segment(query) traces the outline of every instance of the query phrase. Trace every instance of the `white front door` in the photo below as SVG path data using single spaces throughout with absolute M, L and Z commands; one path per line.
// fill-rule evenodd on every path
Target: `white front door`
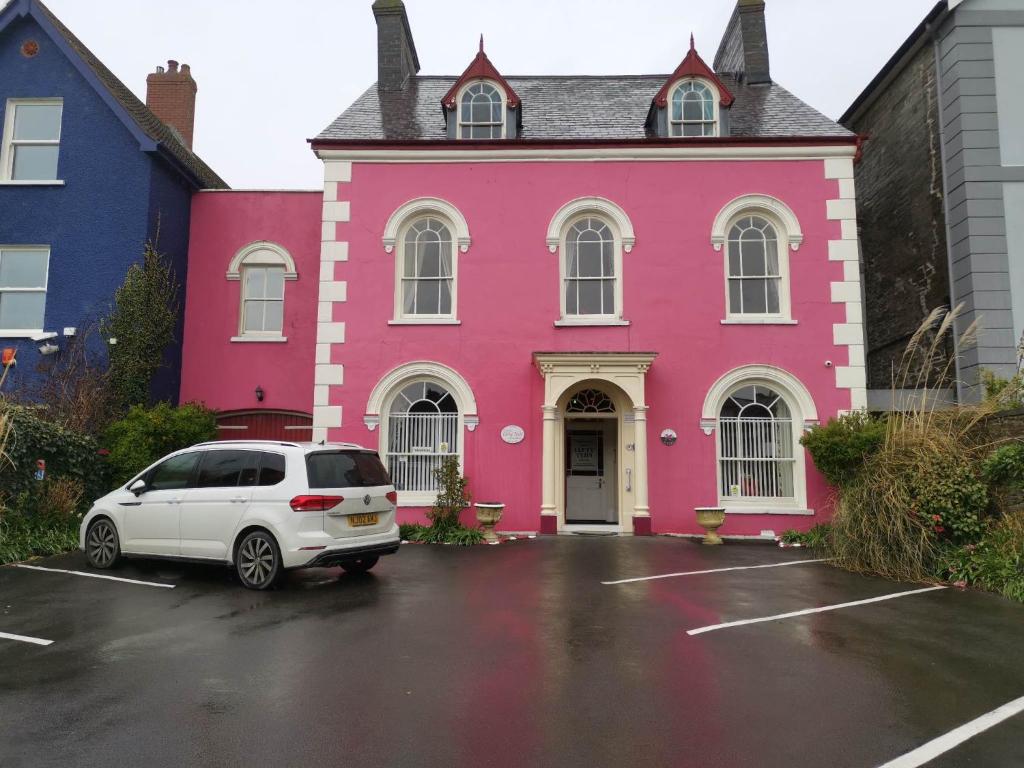
M 608 419 L 597 421 L 571 421 L 566 424 L 566 524 L 618 524 L 616 479 L 617 475 L 616 449 L 617 445 L 617 421 Z

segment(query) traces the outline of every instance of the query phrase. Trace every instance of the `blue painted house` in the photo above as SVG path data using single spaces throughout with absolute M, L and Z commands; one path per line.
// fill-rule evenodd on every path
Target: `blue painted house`
M 159 236 L 158 247 L 174 263 L 180 283 L 185 284 L 191 196 L 199 188 L 227 188 L 225 182 L 190 150 L 196 87 L 187 66 L 171 62 L 148 77 L 147 107 L 38 0 L 13 0 L 0 10 L 0 325 L 0 349 L 16 349 L 16 363 L 3 390 L 21 389 L 47 373 L 41 347 L 51 356 L 60 355 L 75 334 L 81 334 L 107 311 L 129 265 L 140 260 L 146 241 Z M 181 347 L 169 352 L 166 369 L 154 387 L 155 397 L 176 398 Z

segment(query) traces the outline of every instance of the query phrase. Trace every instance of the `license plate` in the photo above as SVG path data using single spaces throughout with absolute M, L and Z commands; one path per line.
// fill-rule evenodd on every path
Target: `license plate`
M 358 527 L 376 525 L 378 522 L 378 513 L 365 513 L 363 514 L 356 514 L 348 516 L 348 522 L 350 527 Z

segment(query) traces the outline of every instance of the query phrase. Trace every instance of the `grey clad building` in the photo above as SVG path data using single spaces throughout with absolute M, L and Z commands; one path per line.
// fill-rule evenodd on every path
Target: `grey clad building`
M 891 404 L 892 371 L 898 365 L 911 335 L 934 306 L 963 304 L 966 310 L 959 324 L 961 331 L 976 319 L 981 326 L 976 345 L 946 352 L 955 355 L 957 385 L 948 394 L 963 401 L 976 400 L 982 369 L 1007 377 L 1017 371 L 1018 349 L 1024 327 L 1024 0 L 941 0 L 839 120 L 865 138 L 856 172 L 865 293 L 869 405 L 884 409 Z

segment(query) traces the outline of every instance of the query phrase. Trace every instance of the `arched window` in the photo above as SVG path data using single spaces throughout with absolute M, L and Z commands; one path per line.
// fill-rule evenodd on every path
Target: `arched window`
M 384 430 L 387 441 L 385 456 L 390 474 L 397 490 L 404 494 L 427 494 L 422 503 L 430 503 L 437 489 L 434 473 L 446 456 L 461 456 L 460 434 L 461 430 L 458 404 L 450 391 L 439 382 L 424 380 L 406 384 L 393 397 L 388 408 Z
M 464 139 L 499 139 L 504 137 L 505 133 L 504 117 L 505 109 L 503 94 L 496 86 L 486 81 L 478 81 L 464 90 L 459 101 L 459 138 Z
M 781 316 L 788 313 L 788 307 L 783 308 L 783 275 L 779 239 L 776 227 L 768 219 L 758 215 L 743 215 L 734 222 L 729 230 L 727 245 L 728 283 L 728 315 L 733 316 Z
M 718 426 L 719 496 L 723 504 L 758 502 L 796 504 L 798 498 L 796 482 L 797 446 L 791 408 L 781 394 L 763 384 L 747 384 L 731 391 L 719 409 Z
M 605 221 L 595 216 L 587 216 L 578 220 L 569 227 L 565 237 L 563 267 L 563 313 L 565 317 L 594 318 L 615 318 L 620 316 L 619 274 L 621 259 L 613 232 Z
M 400 310 L 397 316 L 408 319 L 425 318 L 454 318 L 455 264 L 455 253 L 451 231 L 445 222 L 435 216 L 427 216 L 409 223 L 401 240 L 401 251 L 399 255 L 399 292 Z
M 718 136 L 718 96 L 713 87 L 704 81 L 691 79 L 682 81 L 673 89 L 670 101 L 669 126 L 669 135 L 675 137 Z
M 236 254 L 229 266 L 226 279 L 241 281 L 239 324 L 239 335 L 233 338 L 234 341 L 283 341 L 284 315 L 285 281 L 298 279 L 295 264 L 289 253 L 278 244 L 261 241 L 247 245 Z

